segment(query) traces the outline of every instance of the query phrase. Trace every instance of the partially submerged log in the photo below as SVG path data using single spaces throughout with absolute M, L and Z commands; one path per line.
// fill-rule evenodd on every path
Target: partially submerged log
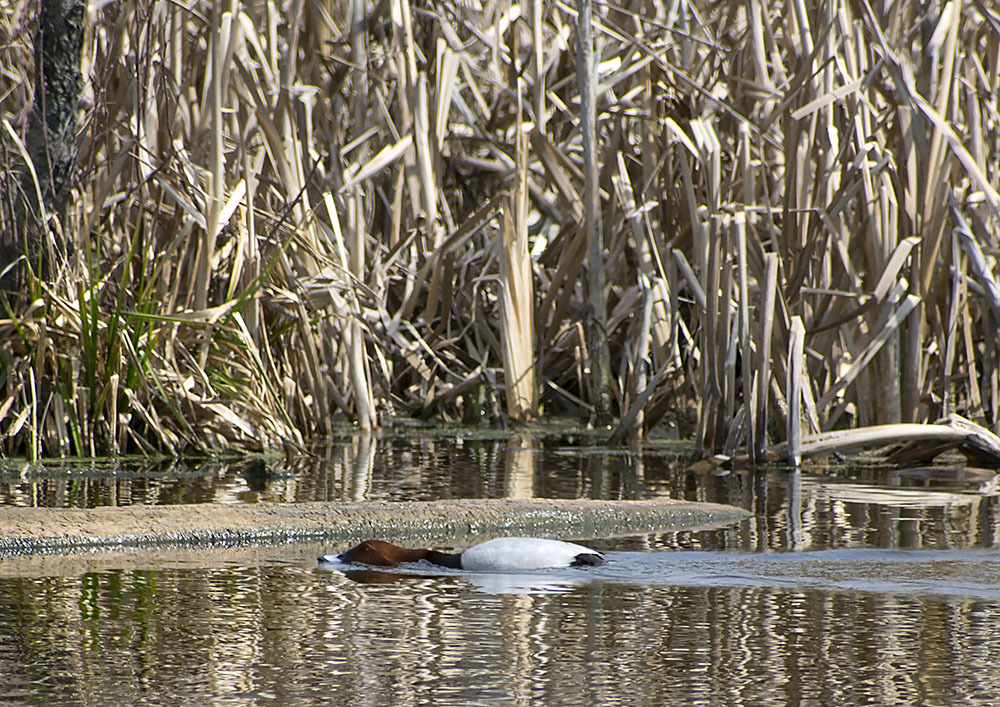
M 959 451 L 978 464 L 986 466 L 1000 466 L 1000 438 L 989 430 L 957 414 L 952 414 L 933 424 L 921 424 L 907 423 L 872 426 L 849 430 L 840 430 L 804 436 L 801 445 L 801 454 L 803 458 L 881 448 L 897 444 L 902 445 L 888 456 L 892 463 L 909 463 L 929 461 L 939 454 L 948 451 Z M 788 447 L 785 442 L 771 447 L 769 456 L 776 460 L 788 460 Z
M 348 546 L 370 537 L 399 541 L 421 540 L 438 543 L 451 538 L 479 539 L 515 535 L 585 539 L 720 525 L 738 521 L 749 515 L 745 509 L 719 504 L 660 498 L 634 501 L 605 501 L 578 499 L 457 499 L 442 501 L 387 502 L 381 501 L 227 505 L 190 504 L 167 506 L 131 506 L 84 509 L 68 508 L 0 507 L 0 577 L 8 555 L 177 548 L 227 548 L 317 542 Z

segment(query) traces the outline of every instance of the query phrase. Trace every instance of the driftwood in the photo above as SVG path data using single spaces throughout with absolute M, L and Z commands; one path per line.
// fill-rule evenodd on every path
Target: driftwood
M 955 413 L 934 424 L 915 424 L 909 423 L 872 426 L 849 430 L 841 430 L 803 436 L 801 446 L 801 454 L 803 458 L 881 448 L 897 444 L 903 445 L 888 455 L 893 463 L 909 463 L 929 460 L 946 451 L 957 450 L 978 463 L 987 466 L 1000 466 L 1000 438 L 987 429 Z M 769 456 L 773 459 L 786 460 L 789 456 L 786 442 L 770 447 Z

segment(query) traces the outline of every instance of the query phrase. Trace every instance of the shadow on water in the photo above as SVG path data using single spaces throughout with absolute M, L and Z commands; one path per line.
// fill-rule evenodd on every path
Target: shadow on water
M 431 571 L 420 565 L 391 572 L 315 565 L 314 556 L 346 548 L 274 548 L 260 555 L 237 553 L 216 565 L 164 565 L 152 559 L 98 571 L 62 570 L 50 563 L 31 576 L 0 577 L 0 703 L 445 705 L 572 704 L 590 705 L 673 704 L 993 704 L 1000 687 L 994 664 L 1000 652 L 1000 526 L 993 472 L 957 468 L 890 469 L 872 460 L 834 467 L 813 466 L 797 476 L 780 469 L 752 472 L 691 469 L 678 446 L 651 443 L 638 454 L 600 449 L 581 432 L 480 437 L 438 431 L 435 435 L 336 440 L 308 460 L 268 460 L 275 473 L 252 479 L 241 476 L 242 463 L 0 470 L 0 504 L 92 507 L 136 503 L 237 503 L 396 499 L 539 497 L 608 499 L 662 497 L 729 503 L 753 510 L 753 517 L 731 526 L 586 540 L 610 558 L 603 567 L 513 575 Z

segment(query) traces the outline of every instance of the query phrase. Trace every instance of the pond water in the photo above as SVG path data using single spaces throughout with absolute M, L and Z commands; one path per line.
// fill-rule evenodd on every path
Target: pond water
M 603 567 L 509 575 L 478 575 L 414 565 L 389 574 L 315 563 L 314 556 L 343 548 L 293 545 L 270 550 L 252 562 L 242 555 L 220 560 L 134 561 L 103 571 L 81 572 L 77 563 L 0 578 L 0 704 L 663 705 L 996 704 L 1000 688 L 1000 516 L 992 472 L 933 468 L 901 471 L 867 463 L 810 469 L 797 476 L 778 469 L 753 473 L 691 468 L 677 447 L 650 444 L 638 453 L 609 452 L 571 434 L 477 438 L 458 432 L 388 436 L 366 445 L 352 438 L 330 445 L 311 461 L 275 462 L 273 479 L 245 479 L 240 466 L 163 464 L 19 469 L 0 471 L 0 505 L 74 506 L 183 502 L 193 503 L 526 496 L 617 499 L 661 496 L 738 504 L 755 515 L 728 527 L 587 540 L 610 558 Z

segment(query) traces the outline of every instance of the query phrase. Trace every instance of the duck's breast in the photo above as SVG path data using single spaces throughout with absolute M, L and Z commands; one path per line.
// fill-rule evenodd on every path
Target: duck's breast
M 577 556 L 582 554 L 592 556 L 599 555 L 595 551 L 580 545 L 548 539 L 510 537 L 494 539 L 474 546 L 464 551 L 461 557 L 462 569 L 473 571 L 510 571 L 531 570 L 555 567 L 567 567 L 577 563 Z

